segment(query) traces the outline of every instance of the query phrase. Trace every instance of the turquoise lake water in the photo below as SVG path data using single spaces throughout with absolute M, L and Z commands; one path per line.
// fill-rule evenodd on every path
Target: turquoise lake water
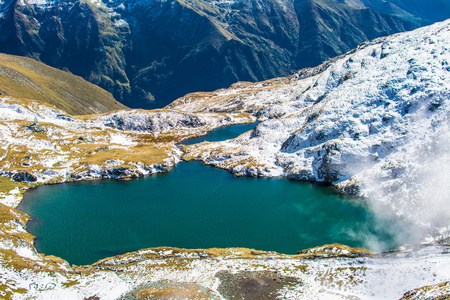
M 361 246 L 378 251 L 392 249 L 407 240 L 398 241 L 398 232 L 404 231 L 404 226 L 393 219 L 378 216 L 362 205 L 360 200 L 336 195 L 330 188 L 280 179 L 235 178 L 226 171 L 205 166 L 198 162 L 182 162 L 170 173 L 128 181 L 106 180 L 90 181 L 44 186 L 26 192 L 19 209 L 34 217 L 27 225 L 28 231 L 37 237 L 35 244 L 39 252 L 59 256 L 73 264 L 90 264 L 100 259 L 118 254 L 149 247 L 166 246 L 186 248 L 245 247 L 291 254 L 303 249 L 336 242 L 356 247 Z
M 243 133 L 250 130 L 254 129 L 259 122 L 244 124 L 238 125 L 224 126 L 216 128 L 211 131 L 206 135 L 193 138 L 182 141 L 180 144 L 189 145 L 206 141 L 212 142 L 216 141 L 220 141 L 234 138 Z

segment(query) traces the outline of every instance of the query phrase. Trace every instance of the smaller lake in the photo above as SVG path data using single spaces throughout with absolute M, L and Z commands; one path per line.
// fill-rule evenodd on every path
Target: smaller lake
M 259 122 L 255 122 L 253 123 L 236 125 L 224 126 L 216 128 L 212 130 L 205 135 L 184 140 L 179 144 L 190 145 L 206 141 L 210 142 L 221 141 L 235 138 L 241 134 L 250 130 L 253 130 Z
M 397 234 L 405 229 L 393 219 L 376 215 L 353 199 L 337 196 L 331 189 L 310 184 L 277 179 L 235 178 L 226 171 L 205 166 L 198 162 L 180 163 L 170 173 L 129 181 L 102 180 L 43 186 L 26 192 L 19 208 L 34 217 L 27 225 L 29 232 L 37 237 L 36 246 L 40 252 L 61 257 L 73 264 L 90 264 L 100 259 L 129 251 L 158 246 L 169 246 L 186 248 L 245 247 L 291 254 L 307 248 L 337 242 L 353 246 L 362 246 L 377 251 L 391 249 L 408 240 L 397 240 Z

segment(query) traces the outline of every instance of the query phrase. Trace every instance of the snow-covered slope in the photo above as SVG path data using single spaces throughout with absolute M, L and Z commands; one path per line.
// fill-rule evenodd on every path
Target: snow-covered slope
M 327 62 L 314 69 L 303 70 L 289 77 L 256 84 L 242 84 L 207 95 L 189 95 L 177 101 L 170 107 L 187 111 L 248 111 L 263 119 L 268 119 L 249 132 L 234 140 L 187 147 L 187 159 L 200 159 L 210 164 L 229 169 L 233 174 L 255 176 L 285 176 L 292 179 L 324 182 L 333 184 L 343 191 L 369 197 L 372 203 L 387 203 L 395 213 L 434 230 L 449 226 L 450 214 L 448 179 L 450 167 L 448 149 L 450 142 L 449 121 L 450 103 L 450 51 L 448 45 L 450 38 L 450 20 L 428 27 L 365 43 L 352 52 Z

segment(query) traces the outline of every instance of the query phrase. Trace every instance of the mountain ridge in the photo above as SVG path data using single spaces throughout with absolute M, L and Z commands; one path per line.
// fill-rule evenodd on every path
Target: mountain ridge
M 344 53 L 365 40 L 415 28 L 422 24 L 416 20 L 403 19 L 380 13 L 366 5 L 348 5 L 349 1 L 327 0 L 310 0 L 206 1 L 195 0 L 109 1 L 66 0 L 62 1 L 28 1 L 9 0 L 0 2 L 0 51 L 34 58 L 50 65 L 76 74 L 112 93 L 116 99 L 131 107 L 161 107 L 187 93 L 197 91 L 210 91 L 228 86 L 237 81 L 258 81 L 281 76 L 286 76 L 303 67 L 316 65 L 330 57 Z

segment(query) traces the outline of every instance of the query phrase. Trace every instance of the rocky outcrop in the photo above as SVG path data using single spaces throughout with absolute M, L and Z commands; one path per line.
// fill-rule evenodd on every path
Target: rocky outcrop
M 37 181 L 37 177 L 27 172 L 18 172 L 12 175 L 12 179 L 17 182 L 35 182 Z
M 450 298 L 450 282 L 445 282 L 437 284 L 423 287 L 419 288 L 406 292 L 400 300 L 412 300 L 427 299 L 442 300 Z
M 191 114 L 186 114 L 175 112 L 156 112 L 158 113 L 150 112 L 137 112 L 132 114 L 122 111 L 110 114 L 99 118 L 98 121 L 104 121 L 105 126 L 122 130 L 126 130 L 147 132 L 151 132 L 155 133 L 167 131 L 173 128 L 197 128 L 207 125 L 206 121 L 201 119 L 201 117 Z
M 101 179 L 131 179 L 140 178 L 147 175 L 153 175 L 159 173 L 167 173 L 174 167 L 174 163 L 169 163 L 165 164 L 154 164 L 146 166 L 136 164 L 133 168 L 128 167 L 106 168 L 100 168 L 97 166 L 89 170 L 78 173 L 71 174 L 70 177 L 71 180 Z

